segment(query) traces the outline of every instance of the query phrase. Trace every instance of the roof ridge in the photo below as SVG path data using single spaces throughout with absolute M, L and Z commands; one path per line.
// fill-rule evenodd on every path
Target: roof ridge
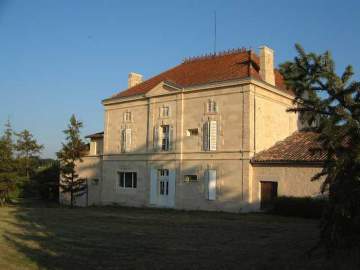
M 182 63 L 188 63 L 197 61 L 201 60 L 205 60 L 223 56 L 225 56 L 239 53 L 243 53 L 249 51 L 244 47 L 240 47 L 242 48 L 235 48 L 222 51 L 217 53 L 213 53 L 196 56 L 184 58 Z

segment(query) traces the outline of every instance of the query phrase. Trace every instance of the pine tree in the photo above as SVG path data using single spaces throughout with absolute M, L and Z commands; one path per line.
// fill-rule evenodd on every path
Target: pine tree
M 17 138 L 17 142 L 16 143 L 15 148 L 18 154 L 18 159 L 20 167 L 19 169 L 25 172 L 25 174 L 28 180 L 30 178 L 30 174 L 34 171 L 34 162 L 40 153 L 43 148 L 43 145 L 38 144 L 36 139 L 34 139 L 33 135 L 26 129 L 21 132 L 16 134 Z
M 82 158 L 85 154 L 87 149 L 87 145 L 83 141 L 80 136 L 80 130 L 83 126 L 82 122 L 77 121 L 76 117 L 72 115 L 69 126 L 64 132 L 66 136 L 66 143 L 62 143 L 62 149 L 56 154 L 60 162 L 60 175 L 61 173 L 60 188 L 62 193 L 70 193 L 70 203 L 71 209 L 75 204 L 76 198 L 82 196 L 86 191 L 87 187 L 86 183 L 86 179 L 80 178 L 76 171 L 76 162 L 82 162 Z
M 314 53 L 306 53 L 300 45 L 296 44 L 298 55 L 293 61 L 286 62 L 280 66 L 280 70 L 285 80 L 287 87 L 296 93 L 295 107 L 288 111 L 299 112 L 303 121 L 307 122 L 315 131 L 319 132 L 319 142 L 322 150 L 327 157 L 321 172 L 314 176 L 312 180 L 324 179 L 321 191 L 328 196 L 328 206 L 324 212 L 321 224 L 321 233 L 320 244 L 325 246 L 331 252 L 346 248 L 360 248 L 360 82 L 351 79 L 354 74 L 352 66 L 347 66 L 341 77 L 335 73 L 335 64 L 329 51 L 319 55 Z
M 5 129 L 4 133 L 0 139 L 0 204 L 2 204 L 9 200 L 9 194 L 15 187 L 16 179 L 17 181 L 16 167 L 13 150 L 14 150 L 13 143 L 13 133 L 9 119 L 5 125 Z

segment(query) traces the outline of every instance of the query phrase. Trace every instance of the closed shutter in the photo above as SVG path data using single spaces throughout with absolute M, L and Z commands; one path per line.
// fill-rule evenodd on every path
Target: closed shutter
M 132 134 L 131 129 L 127 128 L 126 130 L 125 128 L 125 150 L 126 152 L 130 151 L 131 147 L 132 139 Z
M 155 128 L 154 126 L 154 132 L 153 139 L 154 149 L 155 151 L 159 151 L 161 148 L 161 146 L 160 141 L 161 143 L 160 129 L 157 125 Z
M 216 181 L 217 183 L 216 176 L 216 170 L 208 170 L 208 199 L 211 200 L 216 200 Z
M 205 122 L 203 125 L 203 149 L 204 151 L 208 151 L 209 149 L 209 122 Z
M 209 149 L 211 151 L 216 151 L 217 145 L 217 122 L 215 121 L 210 121 L 209 130 Z
M 173 135 L 174 131 L 173 133 L 173 126 L 169 126 L 169 132 L 168 136 L 169 142 L 169 151 L 173 150 L 173 143 L 174 145 L 173 138 L 174 138 Z
M 126 151 L 126 136 L 125 129 L 122 129 L 121 132 L 121 151 L 124 152 Z
M 156 204 L 157 202 L 157 170 L 153 168 L 151 168 L 150 171 L 150 204 Z
M 176 181 L 176 170 L 170 170 L 169 175 L 169 188 L 168 199 L 169 197 L 168 206 L 170 207 L 174 207 L 175 205 L 175 199 Z

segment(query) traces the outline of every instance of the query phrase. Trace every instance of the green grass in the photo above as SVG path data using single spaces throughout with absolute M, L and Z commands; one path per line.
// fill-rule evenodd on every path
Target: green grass
M 340 261 L 327 262 L 319 255 L 309 258 L 305 253 L 315 245 L 318 237 L 317 221 L 257 214 L 244 215 L 220 213 L 174 211 L 169 210 L 105 207 L 81 209 L 71 209 L 35 204 L 21 204 L 0 209 L 0 269 L 14 270 L 23 269 L 171 269 L 339 269 Z M 348 265 L 345 269 L 350 269 Z

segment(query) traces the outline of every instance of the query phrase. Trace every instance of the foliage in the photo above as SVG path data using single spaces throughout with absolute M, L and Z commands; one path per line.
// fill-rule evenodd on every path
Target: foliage
M 296 96 L 296 105 L 289 111 L 299 112 L 303 121 L 307 123 L 311 128 L 320 133 L 319 140 L 322 149 L 327 157 L 322 171 L 313 178 L 313 180 L 324 178 L 322 192 L 328 194 L 329 201 L 323 216 L 321 226 L 321 237 L 320 244 L 324 245 L 329 252 L 344 248 L 360 248 L 360 82 L 351 80 L 354 73 L 351 66 L 347 66 L 341 77 L 335 73 L 335 64 L 329 51 L 319 55 L 314 53 L 306 53 L 298 43 L 296 47 L 298 55 L 293 61 L 282 64 L 280 68 L 285 80 L 287 87 L 293 90 Z
M 32 172 L 33 173 L 36 167 L 36 161 L 38 156 L 43 148 L 43 145 L 38 144 L 36 140 L 30 132 L 26 129 L 16 134 L 17 138 L 17 142 L 16 143 L 15 148 L 18 154 L 18 158 L 19 170 L 25 174 L 29 179 Z
M 14 190 L 15 188 L 17 176 L 15 172 L 16 163 L 14 159 L 12 135 L 12 130 L 10 122 L 8 121 L 5 126 L 5 131 L 3 135 L 0 139 L 0 203 L 3 204 L 8 201 L 9 201 L 10 197 L 10 192 Z
M 285 216 L 290 216 L 306 218 L 321 218 L 323 210 L 327 202 L 324 198 L 300 197 L 290 197 L 282 196 L 275 199 L 273 203 L 273 207 L 271 211 L 272 214 L 280 215 Z
M 31 179 L 32 189 L 36 191 L 37 195 L 42 199 L 45 200 L 58 201 L 59 181 L 60 170 L 59 163 L 56 161 L 49 160 L 35 172 Z
M 60 183 L 61 193 L 70 193 L 70 206 L 73 207 L 75 203 L 76 198 L 82 196 L 86 191 L 86 179 L 80 178 L 76 171 L 76 162 L 82 162 L 82 158 L 85 154 L 87 149 L 87 145 L 83 141 L 80 136 L 80 130 L 83 125 L 81 122 L 77 121 L 76 117 L 73 114 L 70 119 L 70 123 L 67 128 L 64 132 L 66 136 L 66 143 L 62 143 L 62 148 L 57 154 L 58 158 L 60 162 L 60 170 L 61 178 Z

